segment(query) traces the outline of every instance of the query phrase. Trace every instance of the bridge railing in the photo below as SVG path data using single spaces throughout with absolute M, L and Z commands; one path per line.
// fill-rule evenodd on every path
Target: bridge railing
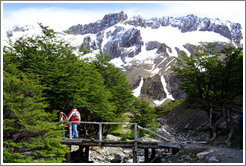
M 149 132 L 158 137 L 168 142 L 169 142 L 169 140 L 162 136 L 153 132 L 153 131 L 147 129 L 140 126 L 136 123 L 131 123 L 115 122 L 87 122 L 82 121 L 78 122 L 70 122 L 69 125 L 69 138 L 72 139 L 72 123 L 90 124 L 95 124 L 99 125 L 99 130 L 98 134 L 99 138 L 99 146 L 101 146 L 102 140 L 102 125 L 104 124 L 111 125 L 115 124 L 116 125 L 122 124 L 120 125 L 134 125 L 134 137 L 133 154 L 133 163 L 135 163 L 137 162 L 138 140 L 137 132 L 139 128 L 140 129 Z
M 99 141 L 102 141 L 102 126 L 103 124 L 112 125 L 134 125 L 134 141 L 137 141 L 138 140 L 137 133 L 138 129 L 140 129 L 148 132 L 156 136 L 161 139 L 166 141 L 168 142 L 170 141 L 166 138 L 152 131 L 147 129 L 140 126 L 136 123 L 120 122 L 87 122 L 81 121 L 79 122 L 70 122 L 69 125 L 69 138 L 72 139 L 72 123 L 76 123 L 89 124 L 95 124 L 99 125 L 99 130 L 98 135 Z

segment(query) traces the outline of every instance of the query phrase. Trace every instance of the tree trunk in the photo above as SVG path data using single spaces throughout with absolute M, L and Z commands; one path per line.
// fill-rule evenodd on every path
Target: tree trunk
M 216 125 L 213 119 L 214 119 L 213 116 L 213 108 L 210 108 L 210 126 L 211 132 L 212 134 L 212 138 L 209 137 L 211 136 L 209 133 L 207 136 L 207 141 L 210 142 L 214 141 L 217 135 Z
M 228 147 L 229 146 L 231 145 L 231 141 L 232 135 L 234 131 L 234 127 L 233 120 L 231 112 L 231 108 L 230 108 L 225 110 L 227 110 L 227 115 L 228 119 L 227 120 L 229 125 L 228 126 L 228 130 L 230 127 L 230 132 L 229 132 L 227 140 L 225 141 Z

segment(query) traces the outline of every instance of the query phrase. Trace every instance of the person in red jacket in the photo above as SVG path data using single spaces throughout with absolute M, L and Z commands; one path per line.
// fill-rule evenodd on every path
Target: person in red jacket
M 79 113 L 75 107 L 70 113 L 68 116 L 68 120 L 72 119 L 71 120 L 72 124 L 72 139 L 74 137 L 78 138 L 78 137 L 77 125 L 81 124 L 79 123 L 80 121 L 80 115 L 79 118 L 76 118 L 76 112 L 78 112 Z M 73 123 L 74 122 L 76 123 Z

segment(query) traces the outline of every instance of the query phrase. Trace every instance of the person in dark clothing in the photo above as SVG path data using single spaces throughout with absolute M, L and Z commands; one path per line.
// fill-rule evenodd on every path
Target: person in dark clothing
M 62 112 L 60 112 L 59 117 L 59 121 L 63 121 L 68 119 L 66 118 L 68 118 L 66 114 Z M 65 131 L 63 133 L 63 137 L 65 137 Z M 64 126 L 67 126 L 67 124 L 61 124 Z M 63 129 L 61 130 L 65 130 L 63 126 Z

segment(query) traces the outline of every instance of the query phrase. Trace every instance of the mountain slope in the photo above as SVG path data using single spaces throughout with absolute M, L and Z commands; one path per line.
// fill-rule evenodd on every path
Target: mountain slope
M 192 50 L 192 44 L 201 44 L 205 42 L 213 42 L 218 41 L 222 45 L 225 43 L 232 43 L 238 46 L 242 45 L 241 41 L 242 39 L 241 25 L 237 23 L 232 23 L 229 21 L 221 21 L 218 19 L 200 18 L 192 14 L 184 17 L 166 17 L 146 19 L 139 16 L 130 18 L 123 12 L 119 13 L 113 13 L 106 15 L 100 20 L 94 23 L 82 25 L 74 25 L 64 32 L 60 32 L 60 36 L 78 48 L 83 44 L 84 48 L 92 51 L 84 57 L 93 58 L 100 48 L 111 57 L 111 61 L 116 67 L 121 68 L 124 73 L 126 73 L 128 80 L 132 85 L 133 94 L 138 97 L 144 98 L 150 102 L 153 106 L 162 104 L 166 101 L 185 97 L 184 93 L 178 89 L 178 80 L 169 68 L 176 63 L 175 58 L 179 56 L 179 51 L 183 50 L 189 55 Z M 8 36 L 13 38 L 24 34 L 29 35 L 39 33 L 36 28 L 29 26 L 23 27 L 15 27 L 7 32 Z

